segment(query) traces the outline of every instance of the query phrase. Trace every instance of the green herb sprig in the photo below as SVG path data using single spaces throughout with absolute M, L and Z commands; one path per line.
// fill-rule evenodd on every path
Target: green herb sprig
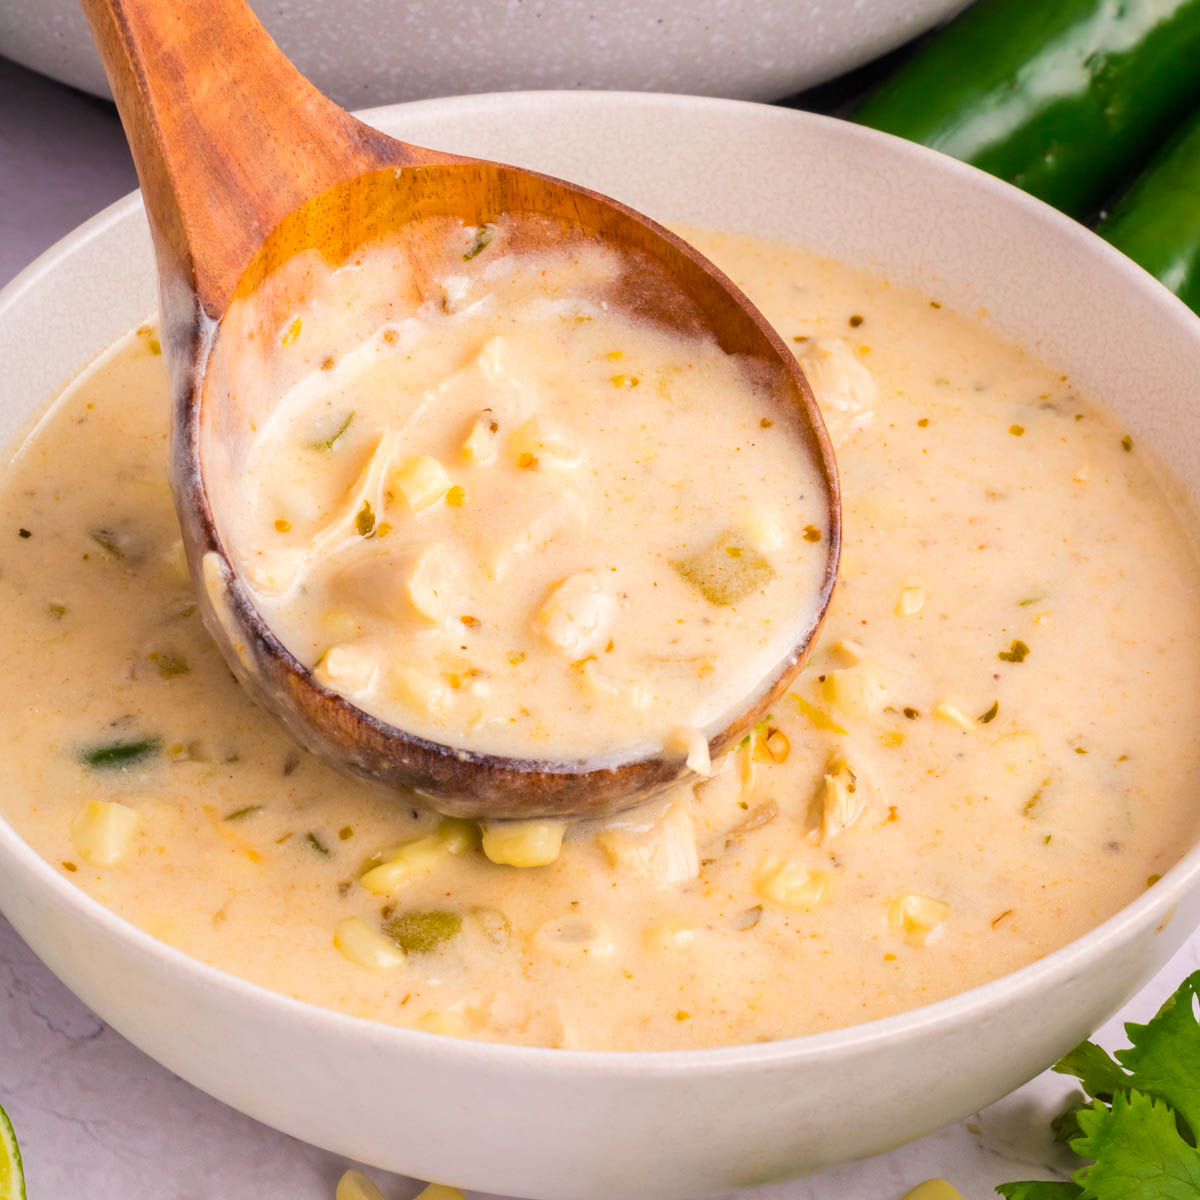
M 161 748 L 161 739 L 156 737 L 113 741 L 84 748 L 79 755 L 81 761 L 90 768 L 101 770 L 124 770 L 141 763 L 158 753 Z
M 1131 1045 L 1112 1056 L 1092 1041 L 1084 1041 L 1053 1067 L 1056 1072 L 1077 1078 L 1085 1091 L 1052 1123 L 1056 1138 L 1087 1162 L 1076 1171 L 1071 1182 L 1022 1181 L 1000 1185 L 996 1192 L 1010 1200 L 1196 1200 L 1200 1195 L 1200 1025 L 1196 1015 L 1200 978 L 1199 970 L 1188 977 L 1148 1024 L 1124 1026 Z

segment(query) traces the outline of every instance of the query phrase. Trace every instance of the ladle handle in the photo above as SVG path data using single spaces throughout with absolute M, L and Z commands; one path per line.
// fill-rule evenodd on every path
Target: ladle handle
M 251 257 L 280 220 L 310 197 L 364 171 L 384 165 L 423 161 L 422 153 L 359 122 L 320 93 L 291 65 L 243 0 L 82 0 L 131 148 L 155 242 L 165 316 L 170 324 L 183 313 L 171 310 L 186 303 L 195 314 L 193 294 L 209 317 L 219 318 Z

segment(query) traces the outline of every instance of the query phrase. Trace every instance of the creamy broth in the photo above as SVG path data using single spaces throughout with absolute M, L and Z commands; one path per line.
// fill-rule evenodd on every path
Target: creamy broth
M 845 539 L 840 582 L 819 647 L 791 693 L 710 780 L 605 826 L 576 825 L 551 864 L 522 870 L 488 861 L 471 826 L 449 824 L 340 777 L 301 751 L 237 688 L 196 618 L 165 480 L 166 381 L 150 330 L 131 335 L 76 382 L 23 446 L 0 488 L 0 617 L 9 631 L 8 686 L 0 697 L 0 806 L 18 830 L 64 876 L 123 916 L 194 956 L 286 994 L 385 1022 L 480 1039 L 595 1049 L 673 1048 L 750 1042 L 833 1028 L 915 1007 L 1004 974 L 1064 944 L 1126 905 L 1178 859 L 1197 834 L 1192 797 L 1200 781 L 1200 582 L 1192 544 L 1135 444 L 1061 375 L 934 300 L 792 249 L 707 232 L 690 236 L 746 289 L 803 359 L 835 440 L 843 480 Z M 388 895 L 364 887 L 364 869 L 404 861 Z
M 619 282 L 618 255 L 591 242 L 539 253 L 517 250 L 504 223 L 429 233 L 442 253 L 419 307 L 404 250 L 391 242 L 369 247 L 336 272 L 323 268 L 315 252 L 299 256 L 226 317 L 208 378 L 239 412 L 254 414 L 249 434 L 236 440 L 227 471 L 210 471 L 209 490 L 227 545 L 269 626 L 321 683 L 410 733 L 458 747 L 516 757 L 608 761 L 698 747 L 751 705 L 775 670 L 815 623 L 829 525 L 820 478 L 796 419 L 740 362 L 703 337 L 686 337 L 636 320 L 608 299 Z M 280 292 L 304 291 L 302 304 L 277 305 Z

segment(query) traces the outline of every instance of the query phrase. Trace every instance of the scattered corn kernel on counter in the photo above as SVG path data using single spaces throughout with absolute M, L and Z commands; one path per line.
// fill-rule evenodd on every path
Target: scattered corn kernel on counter
M 194 956 L 283 993 L 375 1020 L 452 1035 L 538 1045 L 602 1049 L 665 1049 L 770 1040 L 849 1024 L 931 1002 L 1021 966 L 1088 930 L 1152 884 L 1196 837 L 1192 791 L 1200 781 L 1200 584 L 1192 540 L 1133 441 L 1065 377 L 932 299 L 792 249 L 713 233 L 688 235 L 744 287 L 801 356 L 839 453 L 846 516 L 842 575 L 819 647 L 793 691 L 713 773 L 651 808 L 597 825 L 476 826 L 406 810 L 304 755 L 239 690 L 197 621 L 166 483 L 166 379 L 152 328 L 132 333 L 76 381 L 32 433 L 0 483 L 0 618 L 10 633 L 1 708 L 0 803 L 11 822 L 58 871 L 118 913 Z M 348 438 L 355 425 L 331 410 L 324 441 Z

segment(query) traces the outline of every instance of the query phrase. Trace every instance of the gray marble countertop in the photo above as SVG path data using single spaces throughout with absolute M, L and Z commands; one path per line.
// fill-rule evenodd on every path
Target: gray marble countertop
M 332 1200 L 336 1180 L 349 1163 L 255 1122 L 184 1083 L 123 1040 L 58 982 L 0 917 L 0 1101 L 16 1125 L 26 1164 L 30 1200 L 208 1200 L 249 1197 L 261 1200 Z M 70 229 L 136 185 L 121 131 L 111 107 L 0 60 L 0 285 Z M 998 1182 L 1021 1178 L 1051 1178 L 1071 1169 L 1070 1157 L 1050 1143 L 1047 1123 L 1071 1089 L 1068 1081 L 1047 1073 L 994 1106 L 917 1142 L 878 1157 L 754 1193 L 762 1200 L 894 1200 L 923 1178 L 942 1175 L 956 1184 L 968 1200 L 985 1200 Z M 1097 1035 L 1109 1047 L 1124 1044 L 1121 1021 L 1146 1021 L 1186 974 L 1200 966 L 1200 936 L 1196 936 L 1161 974 Z M 411 1196 L 418 1183 L 369 1171 L 389 1200 Z

